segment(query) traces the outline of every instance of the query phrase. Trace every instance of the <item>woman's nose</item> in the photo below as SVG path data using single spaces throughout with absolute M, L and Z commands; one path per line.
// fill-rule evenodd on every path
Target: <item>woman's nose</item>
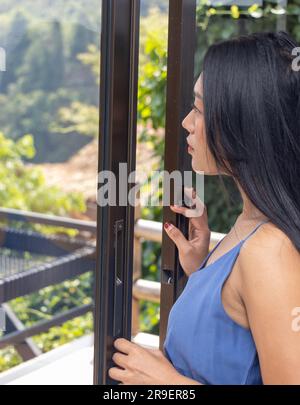
M 194 126 L 191 120 L 190 115 L 189 113 L 184 119 L 182 122 L 182 124 L 183 128 L 187 130 L 189 133 L 193 132 Z

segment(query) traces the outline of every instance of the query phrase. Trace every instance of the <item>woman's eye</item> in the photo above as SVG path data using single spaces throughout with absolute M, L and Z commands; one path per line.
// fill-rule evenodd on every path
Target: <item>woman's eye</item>
M 196 112 L 201 114 L 201 111 L 197 108 L 193 102 L 191 104 L 191 109 L 195 111 Z

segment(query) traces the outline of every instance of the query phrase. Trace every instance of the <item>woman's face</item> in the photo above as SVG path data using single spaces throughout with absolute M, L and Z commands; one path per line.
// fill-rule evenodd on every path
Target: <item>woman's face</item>
M 182 122 L 182 126 L 188 131 L 189 135 L 187 138 L 187 142 L 190 146 L 188 150 L 192 157 L 192 167 L 195 172 L 199 172 L 200 171 L 207 175 L 217 175 L 218 171 L 215 160 L 212 155 L 207 145 L 205 127 L 204 116 L 203 91 L 202 72 L 194 86 L 194 107 Z

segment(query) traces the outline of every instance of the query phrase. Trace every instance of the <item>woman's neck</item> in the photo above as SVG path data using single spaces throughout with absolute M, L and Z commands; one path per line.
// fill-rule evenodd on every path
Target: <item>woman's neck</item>
M 238 220 L 241 221 L 245 222 L 252 221 L 263 221 L 269 219 L 258 209 L 253 204 L 241 188 L 238 186 L 239 189 L 242 197 L 243 203 L 243 209 L 241 214 L 239 215 Z

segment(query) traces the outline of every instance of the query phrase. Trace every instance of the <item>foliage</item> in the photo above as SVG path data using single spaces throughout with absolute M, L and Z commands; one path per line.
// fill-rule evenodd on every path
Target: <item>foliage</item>
M 39 321 L 52 318 L 52 316 L 76 306 L 88 304 L 91 302 L 92 290 L 91 292 L 92 278 L 92 273 L 86 273 L 75 279 L 69 280 L 60 285 L 52 286 L 47 287 L 33 294 L 24 297 L 20 297 L 10 302 L 12 308 L 24 325 L 29 327 Z M 66 322 L 62 325 L 53 327 L 46 332 L 36 336 L 32 339 L 43 352 L 51 350 L 93 331 L 93 320 L 92 313 L 87 313 L 86 315 L 78 317 Z M 22 361 L 20 357 L 12 347 L 6 347 L 0 351 L 0 372 L 5 370 L 18 364 Z
M 21 358 L 13 347 L 10 346 L 0 350 L 0 372 L 4 371 L 12 367 L 16 366 L 22 362 Z
M 33 160 L 34 162 L 57 161 L 64 161 L 66 156 L 74 154 L 77 151 L 78 145 L 83 146 L 87 143 L 79 134 L 72 134 L 72 136 L 62 139 L 61 135 L 51 132 L 51 128 L 53 125 L 53 118 L 60 107 L 70 103 L 75 96 L 74 92 L 64 89 L 60 89 L 52 93 L 47 93 L 47 98 L 42 90 L 35 90 L 28 93 L 21 93 L 15 84 L 10 86 L 7 94 L 0 95 L 0 121 L 2 124 L 1 128 L 4 133 L 9 134 L 9 138 L 16 139 L 20 138 L 20 134 L 29 133 L 33 135 L 36 148 L 36 154 Z
M 22 93 L 26 93 L 35 90 L 45 91 L 46 93 L 55 91 L 62 86 L 64 77 L 64 53 L 61 26 L 59 22 L 53 22 L 48 29 L 41 30 L 40 27 L 30 30 L 28 35 L 29 37 L 30 45 L 24 55 L 24 58 L 22 62 L 17 68 L 16 72 L 18 79 L 19 88 Z M 36 38 L 38 35 L 38 41 Z
M 85 65 L 90 67 L 95 78 L 95 80 L 99 85 L 100 79 L 100 52 L 98 48 L 93 44 L 89 44 L 85 50 L 85 52 L 80 53 L 77 55 L 77 59 L 83 63 Z
M 92 273 L 88 272 L 75 279 L 65 281 L 61 286 L 60 284 L 46 287 L 39 291 L 29 295 L 17 298 L 11 302 L 11 307 L 19 314 L 19 319 L 27 326 L 31 326 L 39 321 L 51 319 L 52 315 L 58 314 L 77 306 L 85 305 L 91 303 L 91 289 Z
M 18 139 L 25 133 L 31 133 L 34 138 L 37 150 L 34 162 L 57 162 L 66 160 L 89 141 L 76 133 L 76 127 L 70 137 L 62 137 L 60 132 L 55 132 L 57 115 L 60 108 L 67 107 L 75 101 L 98 106 L 98 84 L 90 70 L 77 57 L 79 53 L 84 53 L 88 47 L 98 49 L 99 35 L 84 25 L 68 23 L 64 20 L 48 20 L 44 22 L 30 14 L 21 6 L 16 9 L 10 8 L 10 13 L 0 15 L 0 23 L 3 22 L 0 40 L 7 50 L 7 67 L 5 72 L 0 72 L 0 115 L 1 129 L 11 138 Z M 25 5 L 26 1 L 21 2 Z
M 90 71 L 77 58 L 77 52 L 85 52 L 88 46 L 96 46 L 100 38 L 97 32 L 90 29 L 99 16 L 90 10 L 96 10 L 98 0 L 86 2 L 81 0 L 71 1 L 66 4 L 56 2 L 47 12 L 47 18 L 42 20 L 43 0 L 37 0 L 34 7 L 26 0 L 1 1 L 1 11 L 0 20 L 2 29 L 0 35 L 1 45 L 7 49 L 7 70 L 0 73 L 0 115 L 1 129 L 9 138 L 0 133 L 0 206 L 66 216 L 76 212 L 84 212 L 86 208 L 83 197 L 76 193 L 64 193 L 57 187 L 49 187 L 41 170 L 25 162 L 64 161 L 88 142 L 74 131 L 71 136 L 62 138 L 60 133 L 53 132 L 53 126 L 59 109 L 75 101 L 98 104 L 97 83 Z M 90 272 L 76 280 L 69 281 L 57 286 L 52 286 L 25 297 L 21 297 L 9 303 L 26 326 L 82 303 L 90 302 L 92 279 Z M 48 332 L 34 338 L 44 352 L 92 330 L 92 322 L 91 313 L 85 316 L 69 321 L 62 326 L 53 328 Z M 21 359 L 13 348 L 8 347 L 0 351 L 0 371 L 19 363 Z M 44 233 L 63 232 L 64 229 L 35 225 L 33 229 Z M 54 16 L 59 7 L 61 13 Z M 75 235 L 74 231 L 66 231 L 71 235 Z M 80 19 L 85 24 L 77 24 Z
M 67 194 L 55 186 L 50 187 L 46 184 L 46 180 L 41 170 L 37 167 L 25 165 L 22 158 L 31 159 L 34 157 L 35 149 L 32 136 L 28 134 L 24 136 L 16 141 L 6 138 L 3 133 L 0 133 L 0 206 L 37 212 L 50 213 L 63 216 L 73 211 L 85 212 L 85 204 L 81 195 L 77 193 L 71 193 Z
M 166 13 L 157 18 L 158 12 L 155 7 L 149 11 L 149 16 L 141 19 L 140 32 L 140 60 L 138 94 L 138 122 L 145 124 L 149 121 L 154 129 L 163 128 L 165 124 L 165 108 L 164 104 L 166 88 L 167 66 L 167 56 L 166 51 L 168 25 Z M 82 103 L 74 102 L 68 107 L 61 108 L 58 113 L 58 125 L 54 130 L 64 133 L 70 133 L 74 131 L 84 135 L 93 136 L 97 136 L 99 123 L 98 116 L 98 109 L 94 106 Z M 95 46 L 91 45 L 86 52 L 78 55 L 78 59 L 85 65 L 89 66 L 97 79 L 99 77 L 100 55 L 99 51 Z M 155 135 L 150 135 L 148 130 L 145 128 L 138 142 L 149 141 L 154 147 L 156 154 L 162 155 L 163 151 L 163 139 L 159 138 Z
M 25 0 L 16 5 L 16 12 L 12 9 L 6 14 L 2 13 L 0 17 L 2 28 L 0 35 L 2 44 L 7 44 L 7 71 L 0 73 L 0 116 L 1 128 L 10 138 L 0 134 L 0 204 L 7 207 L 66 216 L 76 212 L 84 212 L 86 207 L 82 196 L 76 193 L 64 193 L 57 187 L 49 187 L 41 169 L 23 162 L 63 161 L 88 142 L 74 131 L 70 137 L 61 137 L 60 132 L 53 132 L 57 111 L 75 102 L 79 104 L 84 102 L 96 106 L 98 102 L 97 80 L 86 66 L 77 57 L 80 51 L 84 61 L 86 48 L 94 50 L 100 38 L 98 34 L 88 29 L 86 25 L 70 24 L 68 19 L 61 23 L 56 20 L 41 22 L 40 16 L 36 16 L 36 9 L 29 15 Z M 20 319 L 28 326 L 70 308 L 90 302 L 92 294 L 92 274 L 88 273 L 75 280 L 68 281 L 56 286 L 50 286 L 33 294 L 13 300 L 10 304 Z M 47 351 L 93 330 L 92 313 L 69 321 L 33 338 L 43 351 Z M 0 351 L 0 372 L 17 364 L 22 360 L 13 348 L 8 347 Z M 32 225 L 33 229 L 44 233 L 67 232 L 63 229 L 40 225 Z M 76 231 L 66 231 L 73 237 Z M 7 10 L 12 5 L 13 1 L 7 4 Z M 73 16 L 75 2 L 71 2 L 73 6 Z M 76 9 L 80 8 L 77 0 Z
M 33 159 L 35 152 L 35 148 L 32 136 L 28 134 L 15 141 L 7 138 L 0 132 L 0 206 L 64 216 L 73 212 L 85 212 L 85 204 L 81 195 L 77 193 L 64 193 L 57 187 L 50 187 L 46 185 L 45 178 L 41 170 L 33 166 L 25 165 L 22 159 Z M 28 296 L 16 299 L 11 304 L 17 315 L 27 326 L 39 320 L 76 305 L 90 302 L 91 290 L 91 274 L 84 274 L 81 279 L 66 282 L 59 286 L 52 286 Z M 89 316 L 71 321 L 61 328 L 55 328 L 47 334 L 35 338 L 39 345 L 44 351 L 68 341 L 72 336 L 76 336 L 92 330 L 91 320 Z M 0 371 L 19 363 L 21 359 L 11 347 L 0 351 Z M 34 225 L 36 231 L 46 232 L 63 231 L 63 229 Z M 67 231 L 71 236 L 74 232 Z
M 53 315 L 56 315 L 75 306 L 90 304 L 92 293 L 91 289 L 92 281 L 92 273 L 86 273 L 75 279 L 69 280 L 60 285 L 52 286 L 47 287 L 33 294 L 24 297 L 20 297 L 10 302 L 12 308 L 24 325 L 28 327 L 41 320 L 51 319 Z M 86 334 L 92 333 L 93 329 L 93 320 L 92 313 L 87 313 L 86 315 L 75 318 L 66 322 L 62 325 L 53 327 L 46 332 L 32 338 L 39 348 L 44 352 L 51 350 L 69 342 Z M 20 357 L 12 347 L 8 347 L 0 350 L 0 372 L 5 370 L 18 364 L 22 361 Z
M 140 330 L 143 331 L 157 335 L 159 335 L 159 304 L 149 302 L 141 300 L 140 303 Z
M 166 94 L 167 72 L 167 51 L 168 21 L 167 14 L 159 15 L 157 9 L 153 7 L 150 11 L 148 16 L 141 20 L 141 34 L 139 80 L 138 93 L 138 118 L 139 122 L 144 124 L 145 128 L 141 135 L 139 142 L 150 142 L 153 146 L 154 151 L 156 155 L 163 157 L 164 149 L 164 138 L 158 136 L 147 129 L 147 124 L 150 123 L 150 126 L 156 130 L 165 127 L 165 108 Z M 163 166 L 163 160 L 161 160 L 161 170 Z
M 97 106 L 84 103 L 77 101 L 73 101 L 70 106 L 59 108 L 57 115 L 57 122 L 51 127 L 53 131 L 64 134 L 77 133 L 91 137 L 98 137 L 99 121 L 99 109 Z M 95 81 L 99 84 L 100 78 L 100 53 L 96 45 L 90 44 L 85 52 L 77 55 L 77 59 L 90 68 L 95 77 Z
M 17 298 L 11 302 L 11 306 L 22 322 L 27 326 L 31 326 L 37 322 L 49 319 L 53 316 L 77 306 L 90 304 L 92 293 L 91 289 L 92 281 L 92 273 L 85 273 L 78 278 L 66 281 L 61 284 L 53 286 L 49 286 L 37 292 L 24 297 Z M 91 333 L 93 329 L 93 321 L 91 312 L 87 315 L 68 321 L 61 326 L 57 326 L 52 328 L 46 332 L 34 337 L 34 340 L 43 351 L 45 352 L 66 343 L 87 333 Z
M 73 101 L 70 106 L 61 108 L 58 112 L 58 124 L 54 124 L 51 128 L 55 131 L 63 134 L 67 134 L 75 132 L 84 135 L 91 137 L 98 137 L 99 119 L 99 109 L 95 106 L 82 103 L 77 101 Z

